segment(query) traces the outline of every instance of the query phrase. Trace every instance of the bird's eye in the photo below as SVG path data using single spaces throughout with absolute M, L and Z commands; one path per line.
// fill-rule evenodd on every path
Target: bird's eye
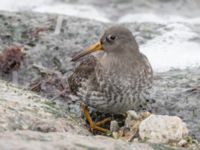
M 106 41 L 111 42 L 115 40 L 116 38 L 116 36 L 114 35 L 109 35 L 106 37 Z

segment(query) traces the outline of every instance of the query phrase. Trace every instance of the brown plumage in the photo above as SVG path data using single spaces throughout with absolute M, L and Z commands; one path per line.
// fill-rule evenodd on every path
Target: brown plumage
M 78 89 L 78 88 L 82 87 L 82 81 L 86 80 L 90 78 L 90 76 L 95 76 L 91 74 L 94 74 L 96 65 L 96 61 L 97 61 L 95 57 L 91 56 L 87 57 L 89 58 L 83 60 L 80 65 L 76 68 L 74 72 L 68 79 L 68 84 L 69 82 L 71 92 L 75 95 L 77 95 Z

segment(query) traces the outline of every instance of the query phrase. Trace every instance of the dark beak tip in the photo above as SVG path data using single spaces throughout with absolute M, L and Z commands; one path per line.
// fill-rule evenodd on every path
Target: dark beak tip
M 74 62 L 80 59 L 79 58 L 79 57 L 77 53 L 71 57 L 71 61 Z

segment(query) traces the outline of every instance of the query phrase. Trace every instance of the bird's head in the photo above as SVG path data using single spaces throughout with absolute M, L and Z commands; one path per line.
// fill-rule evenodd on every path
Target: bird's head
M 133 35 L 132 35 L 131 31 L 124 27 L 120 26 L 114 26 L 106 30 L 102 37 L 101 37 L 99 41 L 92 45 L 90 47 L 79 53 L 74 57 L 73 56 L 72 61 L 75 61 L 84 56 L 97 51 L 102 51 L 106 53 L 114 54 L 119 53 L 123 54 L 124 52 L 124 50 L 133 51 L 138 51 L 138 46 Z M 131 47 L 126 47 L 128 46 L 133 46 Z

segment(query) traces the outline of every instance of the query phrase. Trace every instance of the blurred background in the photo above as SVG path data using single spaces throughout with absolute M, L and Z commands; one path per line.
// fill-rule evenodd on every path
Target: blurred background
M 140 20 L 142 16 L 142 20 L 143 19 L 157 19 L 156 16 L 165 19 L 169 19 L 168 17 L 171 16 L 170 19 L 180 19 L 182 17 L 190 17 L 194 18 L 199 16 L 200 12 L 199 7 L 200 9 L 200 1 L 198 0 L 139 0 L 103 0 L 99 1 L 95 0 L 36 0 L 32 1 L 26 0 L 22 0 L 18 1 L 14 0 L 0 0 L 1 4 L 0 9 L 2 10 L 17 11 L 31 11 L 29 10 L 40 12 L 47 12 L 63 14 L 82 17 L 86 18 L 90 18 L 102 21 L 128 22 L 136 21 L 134 19 Z M 143 13 L 141 17 L 134 15 Z M 154 18 L 148 18 L 152 16 Z
M 153 66 L 154 70 L 161 72 L 169 70 L 172 68 L 179 68 L 183 69 L 189 67 L 195 67 L 200 65 L 200 16 L 200 0 L 127 0 L 103 0 L 99 1 L 95 0 L 36 0 L 32 1 L 28 0 L 22 0 L 18 1 L 14 0 L 0 0 L 0 10 L 9 11 L 32 11 L 46 13 L 54 13 L 67 15 L 90 19 L 102 22 L 106 22 L 115 24 L 118 23 L 130 23 L 145 24 L 145 36 L 149 36 L 147 41 L 140 40 L 139 32 L 132 33 L 136 36 L 137 41 L 139 41 L 141 51 L 147 55 Z M 156 25 L 163 26 L 160 28 L 151 28 Z

